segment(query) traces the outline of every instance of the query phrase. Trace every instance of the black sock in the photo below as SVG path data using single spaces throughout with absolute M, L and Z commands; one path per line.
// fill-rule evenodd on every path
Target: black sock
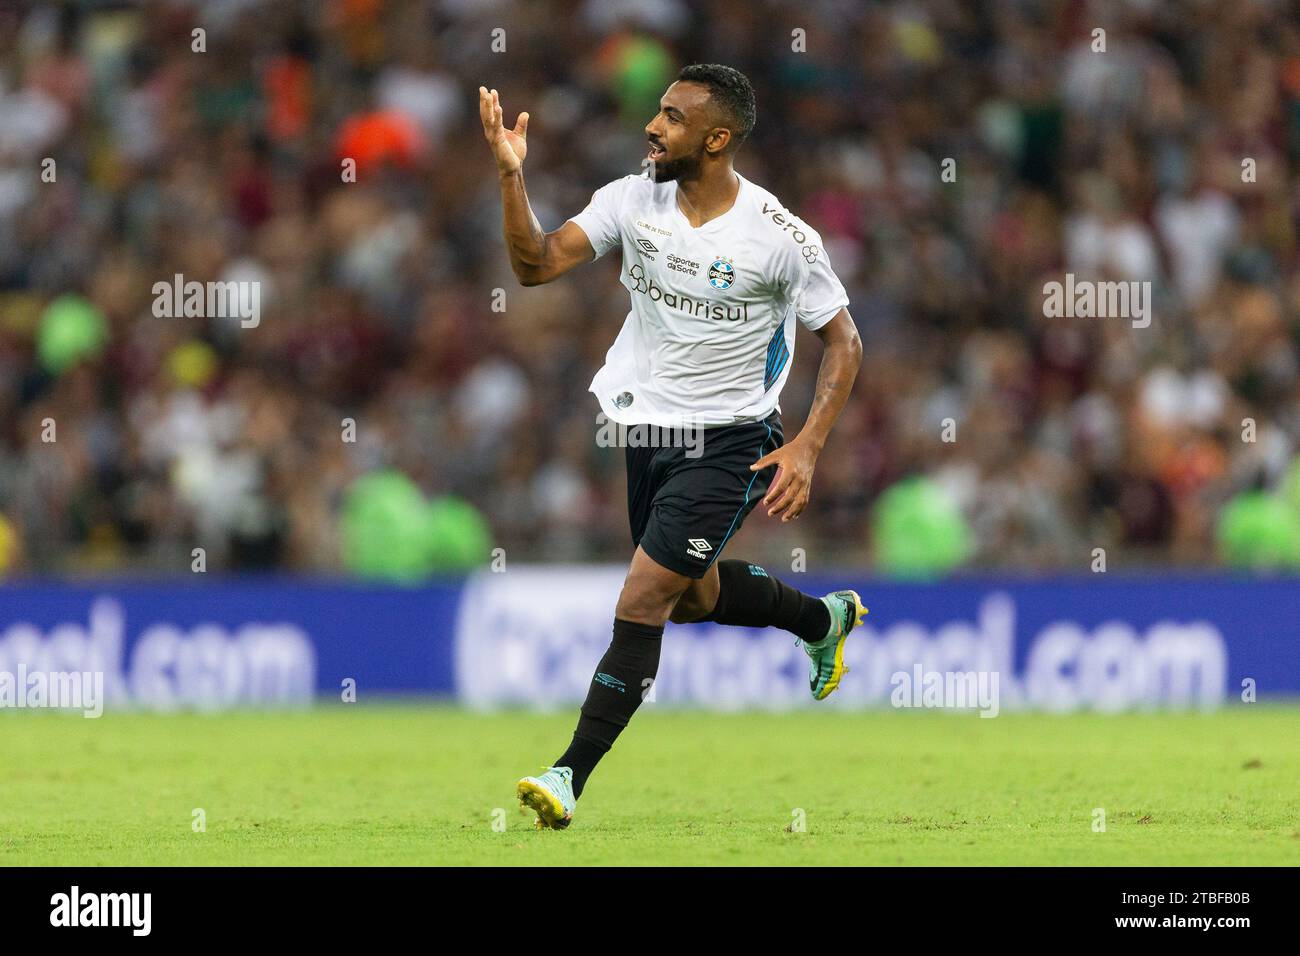
M 553 766 L 572 768 L 575 797 L 581 796 L 586 780 L 598 762 L 610 748 L 641 702 L 657 672 L 664 627 L 615 619 L 611 645 L 599 663 L 586 699 L 570 746 Z
M 699 620 L 731 625 L 751 627 L 775 626 L 789 631 L 805 641 L 816 642 L 825 638 L 831 624 L 829 612 L 821 600 L 803 593 L 768 575 L 764 568 L 739 560 L 718 561 L 720 588 L 718 601 L 711 613 Z

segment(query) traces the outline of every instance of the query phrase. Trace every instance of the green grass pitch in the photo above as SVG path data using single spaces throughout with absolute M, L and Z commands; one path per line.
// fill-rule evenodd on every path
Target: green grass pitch
M 476 715 L 445 706 L 337 704 L 302 712 L 159 716 L 111 713 L 97 720 L 50 713 L 0 712 L 0 865 L 493 864 L 853 864 L 1296 865 L 1300 857 L 1300 708 L 1245 705 L 1209 714 L 1048 715 L 1004 714 L 994 719 L 930 712 L 727 714 L 643 710 L 592 779 L 567 832 L 535 831 L 513 799 L 513 782 L 559 754 L 574 724 L 573 713 Z M 1096 808 L 1105 812 L 1105 832 L 1093 832 Z M 206 830 L 195 832 L 195 809 L 203 810 Z

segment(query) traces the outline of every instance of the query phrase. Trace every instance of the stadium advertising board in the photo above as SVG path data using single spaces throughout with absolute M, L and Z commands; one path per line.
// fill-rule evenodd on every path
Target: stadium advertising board
M 314 699 L 340 699 L 350 680 L 359 700 L 382 694 L 450 695 L 473 707 L 570 707 L 582 701 L 593 666 L 606 647 L 623 568 L 517 568 L 411 588 L 279 579 L 226 580 L 208 585 L 134 583 L 9 585 L 0 590 L 0 675 L 0 707 L 15 705 L 16 674 L 102 673 L 106 709 L 130 706 L 158 710 L 310 705 Z M 806 691 L 804 654 L 784 631 L 669 624 L 656 683 L 644 692 L 657 705 L 744 709 L 952 706 L 952 690 L 966 688 L 964 705 L 990 715 L 1019 707 L 1056 711 L 1219 706 L 1242 698 L 1300 694 L 1300 654 L 1294 646 L 1294 622 L 1300 619 L 1300 586 L 1288 579 L 1259 580 L 1201 577 L 952 581 L 931 585 L 854 581 L 844 575 L 800 582 L 814 593 L 851 583 L 863 593 L 872 613 L 845 648 L 850 671 L 835 699 L 815 706 Z

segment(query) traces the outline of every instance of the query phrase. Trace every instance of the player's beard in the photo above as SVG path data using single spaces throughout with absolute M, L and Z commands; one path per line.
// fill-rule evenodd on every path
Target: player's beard
M 698 174 L 702 164 L 703 150 L 677 158 L 654 163 L 654 182 L 661 183 L 693 178 Z

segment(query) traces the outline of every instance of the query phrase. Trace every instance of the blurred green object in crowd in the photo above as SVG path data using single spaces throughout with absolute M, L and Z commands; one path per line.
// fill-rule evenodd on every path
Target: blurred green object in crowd
M 357 480 L 346 493 L 341 522 L 344 561 L 350 572 L 365 578 L 412 582 L 424 579 L 435 572 L 465 571 L 484 564 L 491 550 L 491 535 L 486 521 L 476 508 L 459 498 L 447 495 L 428 503 L 417 486 L 402 473 L 390 470 L 369 474 Z
M 433 568 L 442 571 L 465 571 L 483 565 L 490 555 L 492 541 L 490 529 L 485 518 L 472 504 L 453 496 L 444 496 L 434 500 L 429 507 L 430 517 Z
M 1299 566 L 1300 562 L 1300 517 L 1283 497 L 1259 491 L 1246 491 L 1234 497 L 1221 512 L 1217 530 L 1218 543 L 1223 560 L 1234 567 L 1257 569 Z
M 430 509 L 418 487 L 405 475 L 391 470 L 368 474 L 355 481 L 346 494 L 341 517 L 342 550 L 345 564 L 349 571 L 361 577 L 399 581 L 416 581 L 428 576 L 433 569 L 431 541 L 432 526 Z
M 928 478 L 916 477 L 900 481 L 885 491 L 875 505 L 873 519 L 875 559 L 877 567 L 882 573 L 898 577 L 927 578 L 939 575 L 961 564 L 971 553 L 971 536 L 969 528 L 957 505 L 943 488 Z
M 644 124 L 659 111 L 659 100 L 675 74 L 673 55 L 658 40 L 643 36 L 628 36 L 619 40 L 613 50 L 612 79 L 615 94 L 620 104 L 620 114 L 625 121 L 635 124 Z
M 69 293 L 54 300 L 43 311 L 37 333 L 37 350 L 42 365 L 50 374 L 58 375 L 84 358 L 99 354 L 108 339 L 108 326 L 102 314 L 88 299 Z

